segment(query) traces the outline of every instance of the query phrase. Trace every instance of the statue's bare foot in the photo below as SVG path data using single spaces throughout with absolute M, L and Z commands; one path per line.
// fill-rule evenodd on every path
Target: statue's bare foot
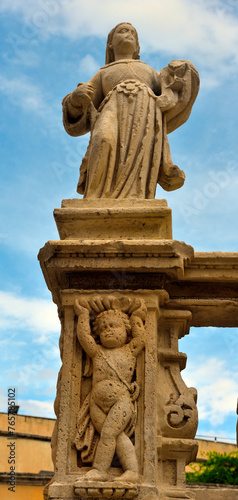
M 97 469 L 92 469 L 86 473 L 82 478 L 81 481 L 83 480 L 102 481 L 107 481 L 109 480 L 109 476 L 108 473 L 101 471 L 100 471 Z M 80 484 L 80 479 L 79 478 L 76 482 L 75 485 L 77 482 L 78 481 Z
M 127 470 L 118 478 L 116 478 L 120 481 L 131 483 L 137 483 L 138 481 L 138 473 L 131 470 Z

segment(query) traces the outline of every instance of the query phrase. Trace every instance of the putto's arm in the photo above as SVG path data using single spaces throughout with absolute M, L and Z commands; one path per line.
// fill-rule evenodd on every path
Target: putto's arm
M 144 327 L 144 322 L 146 315 L 146 307 L 144 303 L 144 301 L 140 301 L 140 305 L 136 307 L 136 308 L 132 313 L 130 318 L 132 330 L 132 335 L 133 339 L 130 341 L 129 345 L 133 356 L 137 357 L 144 347 L 145 343 L 144 334 L 145 334 Z
M 93 358 L 97 351 L 97 345 L 94 339 L 91 334 L 90 326 L 89 313 L 89 309 L 81 305 L 77 299 L 74 306 L 75 312 L 78 317 L 77 328 L 77 336 L 80 343 L 82 347 L 88 355 L 89 357 Z
M 132 352 L 133 356 L 137 357 L 144 347 L 145 343 L 144 336 L 144 326 L 142 321 L 141 318 L 140 318 L 133 314 L 131 317 L 132 334 L 133 338 L 130 342 L 129 344 L 131 352 Z

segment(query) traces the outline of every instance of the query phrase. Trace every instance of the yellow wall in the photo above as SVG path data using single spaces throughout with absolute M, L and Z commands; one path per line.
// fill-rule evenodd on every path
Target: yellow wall
M 51 452 L 50 441 L 46 441 L 37 439 L 33 439 L 22 436 L 15 437 L 0 435 L 0 472 L 10 473 L 10 465 L 8 462 L 10 447 L 6 446 L 12 442 L 15 442 L 15 459 L 16 473 L 33 473 L 37 474 L 41 471 L 53 471 L 53 464 L 51 458 Z M 15 415 L 15 433 L 46 437 L 51 437 L 53 431 L 55 420 L 21 415 Z M 43 486 L 35 486 L 18 484 L 16 480 L 15 492 L 9 491 L 10 484 L 0 483 L 0 500 L 43 500 Z M 0 412 L 0 430 L 8 433 L 8 415 Z
M 42 470 L 49 471 L 53 471 L 53 464 L 51 458 L 51 451 L 50 442 L 36 439 L 30 439 L 23 436 L 16 439 L 9 436 L 0 436 L 0 447 L 1 451 L 0 456 L 0 472 L 9 472 L 10 465 L 8 462 L 10 447 L 8 446 L 11 442 L 15 442 L 16 468 L 16 472 L 38 473 Z M 48 419 L 19 415 L 15 415 L 15 433 L 24 433 L 30 435 L 51 437 L 55 421 L 54 419 Z M 8 431 L 8 418 L 7 414 L 0 413 L 0 429 L 4 431 Z
M 8 491 L 8 485 L 6 485 L 0 484 L 0 496 L 1 500 L 43 500 L 43 487 L 41 486 L 33 486 L 17 485 L 15 492 Z
M 197 458 L 204 458 L 204 452 L 205 454 L 211 451 L 215 451 L 219 453 L 225 453 L 223 452 L 229 453 L 233 451 L 237 451 L 237 448 L 235 444 L 219 442 L 215 441 L 210 441 L 202 439 L 197 440 L 199 446 Z
M 23 472 L 34 473 L 38 473 L 42 470 L 47 471 L 53 471 L 53 464 L 51 458 L 51 449 L 49 441 L 37 441 L 39 440 L 21 438 L 17 437 L 19 438 L 13 440 L 15 443 L 15 452 L 16 472 L 23 473 Z M 9 453 L 10 448 L 7 445 L 12 442 L 8 438 L 4 436 L 0 436 L 0 472 L 9 472 L 10 464 L 8 463 Z
M 31 434 L 45 436 L 51 436 L 53 431 L 55 420 L 46 418 L 28 416 L 20 415 L 15 415 L 15 423 L 16 421 L 15 430 L 17 432 Z M 0 413 L 0 429 L 7 431 L 8 429 L 8 414 L 4 413 Z

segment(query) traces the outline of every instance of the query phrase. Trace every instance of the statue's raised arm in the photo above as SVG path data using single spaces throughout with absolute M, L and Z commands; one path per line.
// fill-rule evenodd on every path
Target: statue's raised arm
M 139 59 L 139 44 L 137 32 L 130 23 L 120 23 L 108 35 L 106 54 L 106 65 L 99 70 L 88 83 L 82 83 L 63 99 L 63 121 L 66 131 L 74 137 L 91 131 L 90 142 L 81 166 L 77 191 L 90 199 L 103 198 L 154 199 L 158 182 L 167 192 L 179 188 L 184 184 L 185 174 L 172 162 L 167 135 L 185 122 L 188 118 L 199 89 L 199 76 L 194 66 L 188 61 L 174 60 L 159 73 Z

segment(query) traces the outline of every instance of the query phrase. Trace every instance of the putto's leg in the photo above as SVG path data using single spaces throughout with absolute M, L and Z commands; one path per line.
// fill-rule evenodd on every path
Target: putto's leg
M 92 421 L 93 424 L 95 428 L 99 433 L 100 434 L 104 423 L 106 419 L 107 416 L 99 406 L 91 399 L 90 406 L 90 414 Z M 83 477 L 83 479 L 91 480 L 96 481 L 105 481 L 109 479 L 108 473 L 104 471 L 100 470 L 99 470 L 94 466 L 93 465 L 93 469 L 87 472 Z M 80 486 L 82 479 L 82 477 L 75 482 L 75 486 Z
M 123 432 L 117 437 L 116 451 L 124 472 L 119 479 L 123 481 L 133 482 L 134 483 L 138 481 L 138 465 L 134 446 L 129 437 Z
M 93 467 L 99 471 L 107 472 L 110 466 L 115 452 L 117 440 L 118 435 L 123 432 L 132 414 L 133 409 L 129 394 L 126 398 L 124 393 L 123 397 L 117 401 L 110 410 L 106 418 L 101 431 L 100 440 L 97 447 L 95 458 L 93 465 Z
M 96 404 L 92 398 L 91 397 L 90 406 L 90 414 L 92 422 L 95 428 L 99 434 L 101 434 L 102 428 L 104 423 L 107 416 L 107 414 L 103 412 L 103 410 Z

